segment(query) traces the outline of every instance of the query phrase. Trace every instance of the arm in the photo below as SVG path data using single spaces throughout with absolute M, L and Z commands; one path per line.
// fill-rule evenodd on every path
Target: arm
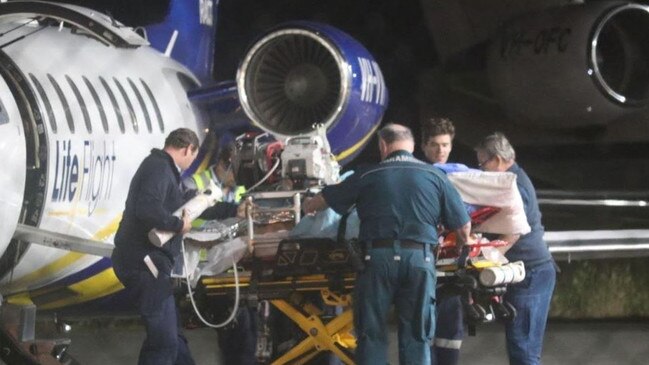
M 455 232 L 457 238 L 456 245 L 457 250 L 460 251 L 464 245 L 469 244 L 467 243 L 472 243 L 473 240 L 470 233 L 471 231 L 471 223 L 470 221 L 465 224 L 459 228 L 456 229 Z
M 521 235 L 519 234 L 503 234 L 497 238 L 501 240 L 507 242 L 507 245 L 497 248 L 504 255 L 508 250 L 512 248 L 515 243 L 520 239 Z M 522 200 L 525 213 L 526 217 L 529 217 L 529 212 L 530 203 L 529 192 L 524 185 L 521 184 L 520 177 L 517 180 L 517 187 Z M 529 218 L 528 221 L 529 224 Z
M 237 216 L 239 206 L 235 203 L 219 202 L 217 204 L 209 208 L 202 213 L 200 217 L 201 219 L 210 220 L 220 220 L 228 218 Z
M 441 203 L 442 205 L 442 223 L 447 227 L 455 232 L 456 236 L 456 247 L 460 252 L 464 245 L 475 242 L 475 238 L 471 236 L 471 220 L 469 216 L 458 192 L 448 180 L 445 178 L 442 187 Z
M 501 240 L 507 242 L 507 245 L 499 247 L 498 248 L 499 251 L 503 254 L 504 254 L 517 242 L 520 237 L 520 235 L 516 234 L 509 234 L 507 235 L 502 235 L 497 238 Z
M 327 186 L 319 193 L 314 197 L 305 199 L 303 205 L 303 209 L 306 214 L 310 214 L 322 211 L 328 208 L 332 208 L 337 213 L 341 215 L 348 211 L 356 202 L 358 191 L 360 190 L 359 183 L 359 178 L 360 174 L 354 173 L 346 179 L 337 184 Z
M 142 175 L 142 179 L 140 183 L 140 189 L 135 204 L 135 214 L 138 219 L 148 225 L 160 230 L 181 233 L 184 229 L 185 224 L 183 219 L 174 216 L 171 212 L 166 210 L 163 203 L 169 194 L 169 188 L 168 177 L 156 170 L 159 166 L 150 166 L 149 171 L 144 171 Z

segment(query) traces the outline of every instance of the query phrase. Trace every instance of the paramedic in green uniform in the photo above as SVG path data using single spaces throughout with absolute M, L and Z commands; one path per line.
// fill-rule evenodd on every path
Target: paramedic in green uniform
M 460 197 L 442 171 L 413 157 L 414 141 L 411 131 L 407 127 L 396 124 L 388 124 L 379 131 L 379 146 L 382 162 L 370 168 L 358 171 L 341 183 L 325 187 L 321 193 L 306 201 L 304 207 L 306 212 L 310 213 L 330 207 L 341 215 L 356 206 L 361 223 L 359 238 L 364 244 L 365 269 L 357 274 L 354 292 L 354 321 L 358 344 L 355 355 L 357 364 L 379 365 L 387 363 L 388 336 L 387 321 L 391 304 L 395 304 L 397 314 L 400 364 L 430 364 L 430 342 L 435 332 L 435 320 L 434 307 L 436 278 L 431 246 L 437 244 L 437 227 L 440 223 L 457 233 L 461 246 L 468 241 L 471 226 L 470 221 Z

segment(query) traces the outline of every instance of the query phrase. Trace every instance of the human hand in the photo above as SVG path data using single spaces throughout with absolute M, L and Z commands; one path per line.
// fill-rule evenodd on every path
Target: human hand
M 479 235 L 475 233 L 471 233 L 468 238 L 466 244 L 469 245 L 474 245 L 479 243 L 481 239 L 480 235 Z
M 183 234 L 184 234 L 188 233 L 191 229 L 192 228 L 191 221 L 186 209 L 183 209 L 183 211 L 181 217 L 181 218 L 183 222 L 183 226 L 181 232 Z
M 470 233 L 472 234 L 469 234 L 465 241 L 458 239 L 456 242 L 456 251 L 458 255 L 462 255 L 462 250 L 471 250 L 471 246 L 477 244 L 480 240 L 480 236 L 474 233 Z

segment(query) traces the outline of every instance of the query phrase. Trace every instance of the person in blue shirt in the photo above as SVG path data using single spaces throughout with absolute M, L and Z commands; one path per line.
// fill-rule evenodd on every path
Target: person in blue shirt
M 451 293 L 443 287 L 438 289 L 437 304 L 437 319 L 435 336 L 431 350 L 431 365 L 453 365 L 458 364 L 461 345 L 464 337 L 464 311 L 460 295 Z M 452 151 L 455 128 L 451 120 L 447 118 L 434 117 L 427 120 L 423 123 L 421 128 L 422 142 L 421 148 L 428 162 L 435 164 L 446 164 Z
M 453 123 L 450 119 L 441 117 L 433 117 L 423 122 L 421 128 L 422 141 L 421 149 L 429 163 L 447 164 L 448 160 L 453 147 L 453 142 L 455 135 L 455 128 Z
M 556 280 L 556 267 L 547 245 L 543 240 L 544 228 L 541 222 L 541 216 L 534 186 L 526 173 L 516 162 L 515 150 L 503 133 L 495 133 L 484 138 L 475 148 L 479 165 L 484 171 L 513 172 L 517 177 L 517 186 L 523 201 L 526 216 L 532 232 L 522 235 L 510 235 L 499 237 L 509 243 L 502 250 L 509 261 L 524 261 L 526 276 L 522 282 L 508 286 L 505 299 L 517 309 L 515 320 L 506 323 L 506 337 L 509 362 L 513 365 L 533 365 L 540 364 L 543 340 L 550 303 Z
M 388 124 L 378 132 L 381 163 L 366 169 L 360 169 L 341 183 L 325 187 L 321 193 L 305 202 L 304 208 L 307 213 L 323 210 L 330 207 L 339 214 L 346 213 L 355 206 L 360 220 L 359 238 L 364 246 L 365 268 L 357 274 L 353 296 L 354 300 L 354 322 L 358 345 L 355 354 L 357 364 L 387 364 L 388 337 L 387 320 L 391 305 L 395 304 L 398 319 L 399 357 L 401 364 L 430 364 L 430 343 L 435 331 L 435 317 L 434 312 L 436 275 L 431 246 L 438 243 L 437 226 L 442 224 L 457 233 L 461 246 L 469 239 L 471 224 L 459 195 L 442 171 L 413 157 L 414 141 L 410 128 L 396 124 Z

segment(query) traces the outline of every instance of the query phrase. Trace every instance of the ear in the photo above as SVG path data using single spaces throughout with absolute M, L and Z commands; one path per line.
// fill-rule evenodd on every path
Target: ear
M 382 154 L 386 151 L 387 147 L 387 145 L 385 141 L 381 139 L 379 139 L 379 149 Z
M 497 170 L 501 172 L 505 172 L 507 169 L 506 165 L 506 161 L 500 156 L 496 155 L 498 156 L 493 157 L 496 159 L 497 165 Z

